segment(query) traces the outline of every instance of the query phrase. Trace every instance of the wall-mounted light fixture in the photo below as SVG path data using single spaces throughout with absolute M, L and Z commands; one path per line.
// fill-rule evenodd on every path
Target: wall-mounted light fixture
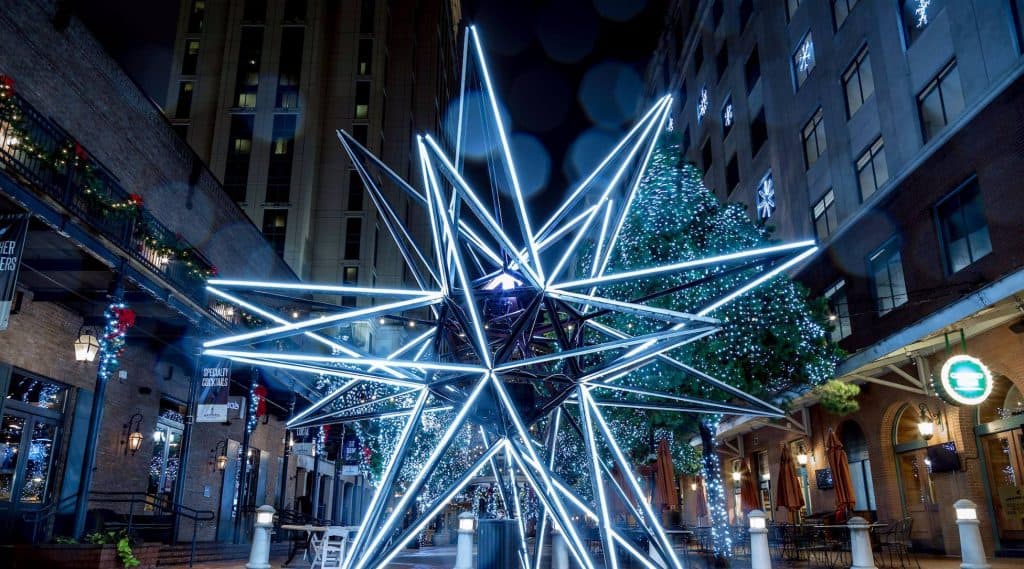
M 94 361 L 99 349 L 98 341 L 95 330 L 91 328 L 83 326 L 79 330 L 77 338 L 74 343 L 75 360 L 79 362 L 90 362 Z
M 919 433 L 924 440 L 928 441 L 933 438 L 937 426 L 941 426 L 941 410 L 935 413 L 931 413 L 928 407 L 924 402 L 919 405 L 919 421 L 917 426 Z
M 215 446 L 211 451 L 211 453 L 214 457 L 213 462 L 217 471 L 224 471 L 226 468 L 228 460 L 226 453 L 227 440 L 225 439 L 217 442 Z
M 141 432 L 141 424 L 143 417 L 140 413 L 134 413 L 124 425 L 122 435 L 124 438 L 122 442 L 125 448 L 124 453 L 127 457 L 129 453 L 134 456 L 141 447 L 144 438 Z
M 798 445 L 798 451 L 796 457 L 797 461 L 800 466 L 806 467 L 810 459 L 810 457 L 807 451 L 804 446 L 804 443 L 801 441 Z

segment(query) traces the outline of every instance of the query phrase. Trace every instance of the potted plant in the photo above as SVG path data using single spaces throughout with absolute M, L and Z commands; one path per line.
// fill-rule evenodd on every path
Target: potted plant
M 23 545 L 14 546 L 14 568 L 32 568 L 36 567 L 88 569 L 155 569 L 161 546 L 157 544 L 147 544 L 137 543 L 127 531 L 123 529 L 115 531 L 100 531 L 87 535 L 82 542 L 68 537 L 56 537 L 51 544 Z

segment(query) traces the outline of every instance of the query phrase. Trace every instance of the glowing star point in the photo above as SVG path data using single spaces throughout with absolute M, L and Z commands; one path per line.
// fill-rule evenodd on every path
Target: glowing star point
M 418 288 L 407 289 L 226 279 L 208 281 L 211 297 L 246 314 L 250 327 L 205 342 L 203 353 L 294 376 L 314 375 L 322 388 L 288 423 L 289 428 L 388 420 L 400 425 L 367 511 L 341 564 L 344 569 L 384 568 L 452 500 L 482 473 L 499 480 L 525 481 L 527 488 L 498 486 L 504 511 L 517 520 L 519 567 L 539 568 L 547 527 L 559 530 L 578 567 L 682 567 L 602 413 L 626 397 L 638 409 L 779 417 L 783 411 L 668 356 L 673 350 L 717 333 L 722 325 L 713 312 L 805 259 L 816 250 L 813 241 L 768 246 L 616 273 L 612 261 L 622 248 L 619 241 L 660 137 L 671 128 L 672 97 L 660 97 L 612 150 L 539 225 L 531 220 L 477 28 L 470 27 L 465 37 L 462 94 L 477 90 L 482 94 L 482 105 L 460 105 L 454 140 L 418 135 L 415 148 L 420 168 L 418 187 L 403 179 L 349 135 L 339 131 L 338 139 L 369 194 Z M 730 274 L 727 294 L 683 310 L 657 302 L 673 290 L 651 291 L 642 298 L 622 298 L 618 286 L 671 275 L 681 283 L 717 277 Z M 617 380 L 657 360 L 684 371 L 695 381 L 725 392 L 743 404 L 682 396 Z M 590 490 L 585 494 L 561 481 L 554 453 L 560 434 L 578 431 L 586 446 Z M 463 124 L 480 124 L 490 152 L 485 157 L 491 192 L 476 191 L 477 180 L 463 168 Z M 415 242 L 389 202 L 383 180 L 405 194 L 431 241 L 429 249 Z M 626 502 L 650 548 L 639 548 L 612 524 L 617 502 Z M 581 515 L 601 522 L 602 554 L 596 559 L 575 525 Z M 657 324 L 654 328 L 633 334 L 601 315 L 623 315 Z M 526 539 L 527 494 L 536 500 L 540 533 L 532 545 Z M 374 350 L 354 329 L 386 330 L 394 345 Z M 468 447 L 472 458 L 455 470 L 450 459 L 466 432 L 481 445 Z M 706 87 L 701 93 L 698 114 L 702 119 L 710 103 Z M 625 476 L 619 481 L 604 461 L 608 455 Z M 590 267 L 573 266 L 589 255 Z

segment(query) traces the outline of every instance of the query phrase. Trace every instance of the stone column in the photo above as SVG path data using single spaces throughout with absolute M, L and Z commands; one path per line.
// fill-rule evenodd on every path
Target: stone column
M 956 522 L 959 529 L 962 560 L 961 569 L 990 569 L 986 556 L 980 532 L 976 505 L 971 501 L 964 498 L 954 503 L 956 514 Z
M 870 523 L 862 517 L 856 516 L 850 519 L 847 525 L 849 529 L 851 544 L 851 556 L 852 562 L 851 569 L 877 569 L 874 563 L 873 555 L 869 532 L 870 530 Z

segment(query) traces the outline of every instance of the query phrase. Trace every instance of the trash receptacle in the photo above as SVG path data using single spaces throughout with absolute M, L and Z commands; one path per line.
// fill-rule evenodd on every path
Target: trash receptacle
M 478 521 L 477 569 L 503 569 L 514 568 L 517 564 L 516 559 L 517 541 L 517 530 L 515 520 L 482 519 Z

